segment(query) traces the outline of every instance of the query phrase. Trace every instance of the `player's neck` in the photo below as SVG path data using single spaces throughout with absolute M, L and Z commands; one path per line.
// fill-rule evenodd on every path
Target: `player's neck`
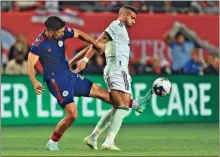
M 116 20 L 119 20 L 121 24 L 122 23 L 124 26 L 125 24 L 124 20 L 120 17 Z
M 44 32 L 44 36 L 47 38 L 49 38 L 48 35 L 48 33 L 46 29 Z
M 45 29 L 44 36 L 50 40 L 54 38 L 50 37 L 48 31 L 47 33 L 47 29 L 46 31 Z

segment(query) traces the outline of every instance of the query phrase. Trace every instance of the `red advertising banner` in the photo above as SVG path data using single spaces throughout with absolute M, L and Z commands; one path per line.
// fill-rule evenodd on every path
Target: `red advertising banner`
M 218 15 L 170 15 L 164 14 L 158 15 L 142 14 L 138 14 L 137 18 L 136 23 L 133 27 L 129 29 L 129 34 L 131 41 L 131 61 L 135 62 L 144 57 L 153 55 L 158 53 L 163 56 L 168 60 L 170 60 L 169 49 L 162 39 L 163 35 L 166 31 L 172 27 L 173 23 L 177 20 L 183 23 L 188 27 L 193 30 L 199 35 L 201 39 L 206 40 L 214 45 L 218 46 L 219 41 L 218 36 L 219 32 L 219 28 Z M 2 21 L 1 40 L 3 44 L 3 48 L 7 50 L 12 45 L 15 40 L 15 35 L 19 32 L 25 32 L 27 36 L 30 45 L 36 38 L 44 29 L 44 22 L 49 14 L 35 13 L 37 12 L 29 12 L 25 13 L 21 13 L 2 13 Z M 66 21 L 67 26 L 79 29 L 87 33 L 96 38 L 97 38 L 110 23 L 117 18 L 117 13 L 92 13 L 76 12 L 69 10 L 64 11 L 66 12 L 59 13 L 59 15 L 62 19 Z M 66 53 L 68 58 L 72 57 L 75 50 L 85 45 L 82 41 L 75 39 L 71 40 L 71 39 L 66 42 Z

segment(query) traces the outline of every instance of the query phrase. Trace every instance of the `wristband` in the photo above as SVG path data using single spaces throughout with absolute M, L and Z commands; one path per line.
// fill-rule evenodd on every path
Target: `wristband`
M 85 57 L 81 60 L 87 63 L 89 60 L 87 57 Z

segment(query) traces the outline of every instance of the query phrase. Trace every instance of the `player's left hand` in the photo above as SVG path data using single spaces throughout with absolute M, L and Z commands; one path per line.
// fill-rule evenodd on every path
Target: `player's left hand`
M 80 60 L 77 64 L 77 66 L 75 70 L 74 69 L 74 73 L 78 73 L 82 71 L 84 69 L 85 69 L 86 66 L 86 62 L 84 60 Z
M 72 65 L 70 64 L 68 64 L 69 69 L 71 70 L 72 69 Z
M 34 85 L 35 92 L 38 96 L 39 95 L 43 94 L 43 90 L 45 90 L 45 89 L 40 82 L 36 81 L 32 84 Z

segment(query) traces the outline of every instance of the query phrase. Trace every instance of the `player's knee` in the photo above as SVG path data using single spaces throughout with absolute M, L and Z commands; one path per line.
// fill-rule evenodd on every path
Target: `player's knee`
M 72 124 L 74 121 L 75 120 L 77 119 L 78 115 L 78 114 L 79 113 L 75 112 L 70 114 L 67 116 L 67 119 L 68 123 Z
M 95 84 L 93 84 L 92 89 L 92 93 L 91 93 L 93 97 L 100 98 L 101 96 L 101 87 Z
M 78 115 L 78 112 L 73 112 L 75 113 L 72 113 L 70 117 L 72 117 L 70 118 L 74 120 L 77 119 Z

